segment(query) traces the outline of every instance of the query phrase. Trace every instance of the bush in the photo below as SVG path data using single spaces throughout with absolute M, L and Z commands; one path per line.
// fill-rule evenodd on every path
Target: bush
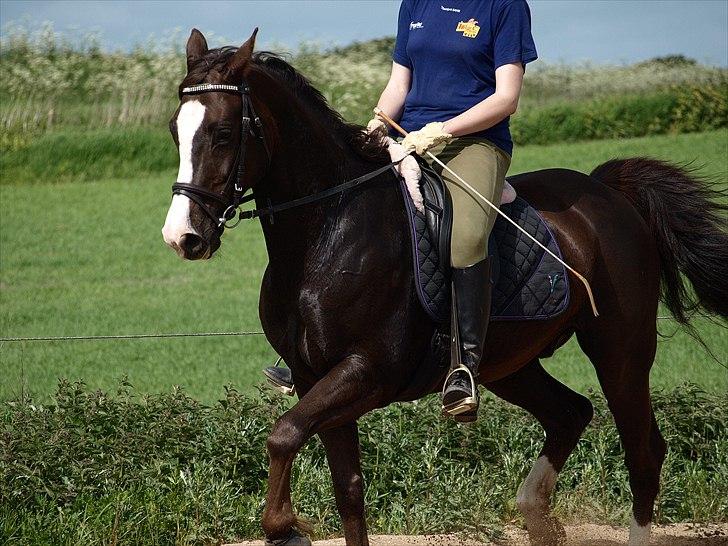
M 518 144 L 545 144 L 566 141 L 589 140 L 635 137 L 669 133 L 684 133 L 704 131 L 728 126 L 728 81 L 721 85 L 705 86 L 687 86 L 656 94 L 606 98 L 577 103 L 568 103 L 529 109 L 522 108 L 511 121 L 511 129 L 514 142 Z
M 102 52 L 94 35 L 71 40 L 47 25 L 35 32 L 21 27 L 10 27 L 3 36 L 0 51 L 0 166 L 3 182 L 129 177 L 172 169 L 176 161 L 165 127 L 177 104 L 177 86 L 185 71 L 181 36 L 172 37 L 168 44 L 149 44 L 129 52 Z M 513 137 L 518 145 L 702 131 L 728 126 L 728 70 L 701 65 L 679 55 L 659 58 L 629 66 L 574 66 L 537 64 L 528 69 L 519 113 L 512 120 Z M 372 110 L 389 76 L 393 38 L 384 38 L 326 50 L 305 43 L 289 59 L 347 120 L 362 124 L 372 117 Z
M 113 542 L 117 544 L 203 543 L 261 536 L 259 525 L 267 473 L 266 436 L 275 417 L 285 410 L 285 402 L 264 395 L 259 399 L 246 398 L 229 387 L 217 405 L 203 406 L 180 391 L 138 398 L 131 386 L 123 382 L 114 396 L 61 382 L 52 405 L 40 406 L 27 399 L 4 404 L 1 410 L 0 481 L 0 542 L 12 544 L 68 544 Z M 415 403 L 394 405 L 362 418 L 360 432 L 369 522 L 372 532 L 405 533 L 468 531 L 491 535 L 502 522 L 518 519 L 514 493 L 539 451 L 544 432 L 529 415 L 490 396 L 483 399 L 480 421 L 465 429 L 441 418 L 438 401 L 433 397 Z M 728 397 L 704 394 L 696 387 L 687 385 L 672 392 L 655 394 L 656 415 L 669 446 L 657 512 L 659 521 L 728 521 Z M 621 524 L 628 522 L 631 497 L 616 430 L 601 398 L 597 396 L 595 418 L 559 478 L 556 512 L 568 520 L 583 518 Z M 317 537 L 340 531 L 323 450 L 316 440 L 303 449 L 294 468 L 293 495 L 297 510 L 314 521 Z
M 179 161 L 173 141 L 166 130 L 142 127 L 98 129 L 91 131 L 83 131 L 76 129 L 65 129 L 27 139 L 3 151 L 0 155 L 1 183 L 54 182 L 69 180 L 97 180 L 103 178 L 131 178 L 170 170 L 176 167 Z

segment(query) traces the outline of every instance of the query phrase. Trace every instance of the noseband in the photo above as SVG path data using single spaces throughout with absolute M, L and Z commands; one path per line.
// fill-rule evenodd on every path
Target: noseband
M 242 101 L 242 116 L 240 144 L 235 163 L 226 181 L 223 195 L 193 184 L 177 182 L 172 185 L 172 195 L 184 195 L 200 206 L 207 216 L 214 221 L 219 231 L 237 226 L 242 220 L 265 216 L 272 222 L 274 213 L 316 202 L 358 186 L 377 177 L 391 169 L 397 177 L 399 174 L 394 167 L 404 159 L 393 161 L 361 176 L 347 181 L 314 194 L 275 205 L 269 204 L 268 208 L 238 211 L 239 207 L 255 198 L 253 193 L 246 196 L 242 183 L 245 170 L 244 163 L 247 139 L 251 135 L 260 139 L 266 151 L 269 165 L 271 160 L 270 152 L 263 133 L 261 120 L 255 113 L 250 96 L 250 89 L 244 81 L 240 86 L 233 85 L 204 83 L 182 89 L 181 95 L 192 95 L 210 92 L 231 92 L 240 94 Z M 223 213 L 219 216 L 207 205 L 211 202 L 222 207 Z M 228 223 L 235 219 L 233 224 Z
M 255 113 L 250 96 L 250 89 L 244 81 L 240 86 L 233 85 L 205 83 L 183 88 L 181 95 L 193 95 L 211 92 L 228 92 L 240 94 L 242 101 L 242 117 L 240 143 L 234 166 L 231 170 L 226 181 L 223 194 L 211 191 L 199 186 L 188 183 L 175 182 L 172 187 L 173 195 L 184 195 L 200 206 L 203 211 L 215 222 L 218 229 L 231 228 L 236 226 L 242 219 L 242 215 L 233 225 L 227 223 L 235 218 L 237 209 L 243 204 L 255 198 L 252 194 L 245 196 L 245 190 L 243 186 L 243 178 L 245 171 L 245 157 L 247 140 L 249 135 L 259 138 L 262 142 L 270 163 L 270 153 L 262 129 L 262 124 L 259 117 Z M 211 202 L 221 206 L 224 212 L 219 216 L 207 205 Z

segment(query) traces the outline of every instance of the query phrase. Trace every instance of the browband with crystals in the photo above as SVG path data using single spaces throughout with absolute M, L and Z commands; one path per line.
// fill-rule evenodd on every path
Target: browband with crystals
M 249 89 L 246 85 L 239 86 L 223 84 L 218 84 L 204 83 L 188 87 L 182 89 L 182 94 L 207 92 L 208 91 L 233 91 L 241 93 L 249 93 Z

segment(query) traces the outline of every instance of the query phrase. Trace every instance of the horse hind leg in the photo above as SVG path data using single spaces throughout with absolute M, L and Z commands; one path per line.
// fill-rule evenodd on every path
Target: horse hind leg
M 640 546 L 649 544 L 654 505 L 659 489 L 660 474 L 666 451 L 666 444 L 660 432 L 654 416 L 649 389 L 649 373 L 656 351 L 656 328 L 653 316 L 644 328 L 620 329 L 622 333 L 626 331 L 632 332 L 631 341 L 625 340 L 623 335 L 609 336 L 610 330 L 603 326 L 576 333 L 579 343 L 594 365 L 609 408 L 614 418 L 625 453 L 625 458 L 633 499 L 633 516 L 629 536 L 629 545 Z
M 570 389 L 547 373 L 537 359 L 515 373 L 503 379 L 484 385 L 490 390 L 503 399 L 528 411 L 540 422 L 546 433 L 546 439 L 542 449 L 531 470 L 517 493 L 517 505 L 524 517 L 531 543 L 535 545 L 552 545 L 564 543 L 566 538 L 563 526 L 550 512 L 550 501 L 558 474 L 593 416 L 591 401 Z

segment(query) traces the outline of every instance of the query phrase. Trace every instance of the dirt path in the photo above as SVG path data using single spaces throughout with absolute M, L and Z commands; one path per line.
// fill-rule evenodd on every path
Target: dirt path
M 657 546 L 728 545 L 728 524 L 672 524 L 674 525 L 656 526 L 653 530 L 651 544 Z M 527 534 L 524 530 L 508 526 L 505 538 L 494 543 L 483 543 L 449 535 L 399 536 L 387 536 L 383 535 L 370 537 L 371 546 L 528 546 Z M 568 546 L 614 546 L 627 544 L 628 530 L 624 528 L 593 524 L 567 525 Z M 345 546 L 343 539 L 316 541 L 314 546 Z M 263 546 L 263 541 L 250 541 L 227 546 Z

